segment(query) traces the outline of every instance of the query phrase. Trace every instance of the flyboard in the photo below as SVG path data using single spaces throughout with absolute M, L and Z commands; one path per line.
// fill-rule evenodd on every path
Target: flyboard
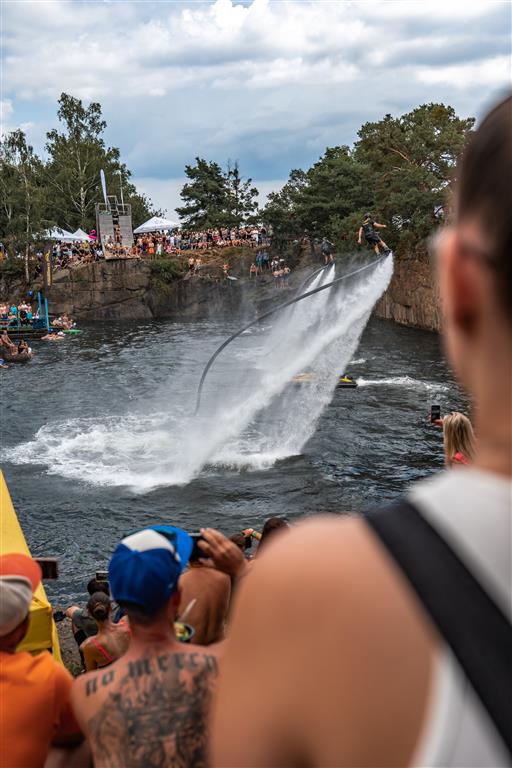
M 369 263 L 335 279 L 328 283 L 306 292 L 287 301 L 260 315 L 252 321 L 245 325 L 223 342 L 216 350 L 208 361 L 202 373 L 197 392 L 195 414 L 199 412 L 203 387 L 209 371 L 215 361 L 222 351 L 233 341 L 250 328 L 285 308 L 327 289 L 343 281 L 374 267 L 393 253 L 390 250 Z M 317 270 L 307 278 L 306 283 L 310 281 L 312 277 L 332 264 L 328 264 Z M 301 289 L 306 285 L 303 282 Z

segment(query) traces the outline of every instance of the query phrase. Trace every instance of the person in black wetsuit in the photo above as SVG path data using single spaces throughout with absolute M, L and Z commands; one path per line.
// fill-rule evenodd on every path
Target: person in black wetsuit
M 358 233 L 358 243 L 361 244 L 363 232 L 368 244 L 372 246 L 376 254 L 380 255 L 380 246 L 382 246 L 385 254 L 390 251 L 375 229 L 386 228 L 386 225 L 375 222 L 368 212 L 364 217 L 363 222 Z

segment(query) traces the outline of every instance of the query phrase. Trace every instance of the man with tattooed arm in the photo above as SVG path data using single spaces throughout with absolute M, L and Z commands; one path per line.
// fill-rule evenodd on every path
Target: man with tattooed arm
M 176 639 L 173 625 L 180 602 L 179 578 L 186 565 L 192 549 L 192 538 L 179 528 L 157 526 L 158 530 L 147 528 L 122 540 L 114 552 L 109 567 L 109 580 L 113 596 L 128 616 L 132 633 L 131 644 L 126 654 L 110 666 L 82 676 L 75 681 L 72 697 L 75 714 L 90 744 L 96 768 L 158 768 L 162 766 L 199 767 L 206 765 L 208 733 L 207 720 L 212 696 L 217 683 L 218 663 L 215 645 L 205 649 L 199 646 L 180 644 Z

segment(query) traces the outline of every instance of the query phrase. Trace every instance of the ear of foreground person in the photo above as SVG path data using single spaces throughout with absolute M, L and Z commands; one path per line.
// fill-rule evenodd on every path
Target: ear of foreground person
M 447 356 L 458 379 L 475 403 L 476 452 L 472 464 L 445 472 L 414 485 L 398 503 L 357 518 L 315 518 L 276 538 L 241 584 L 228 641 L 213 722 L 212 762 L 218 768 L 253 766 L 394 766 L 510 766 L 512 750 L 510 695 L 512 688 L 511 568 L 512 296 L 512 100 L 510 96 L 493 109 L 474 133 L 457 173 L 455 220 L 436 244 Z

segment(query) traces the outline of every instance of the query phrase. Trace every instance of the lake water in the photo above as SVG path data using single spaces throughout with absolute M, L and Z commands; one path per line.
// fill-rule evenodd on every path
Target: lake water
M 317 512 L 353 513 L 377 502 L 393 499 L 412 481 L 441 469 L 443 460 L 442 432 L 425 424 L 430 404 L 439 403 L 443 412 L 467 407 L 444 362 L 438 335 L 371 318 L 358 344 L 357 335 L 341 336 L 307 355 L 304 341 L 290 354 L 291 339 L 280 337 L 275 327 L 265 326 L 243 336 L 218 359 L 207 382 L 199 415 L 193 416 L 199 375 L 210 353 L 239 323 L 188 323 L 95 324 L 85 328 L 83 333 L 57 344 L 34 343 L 38 356 L 29 364 L 2 371 L 1 441 L 2 464 L 13 500 L 33 555 L 59 557 L 61 578 L 48 589 L 52 600 L 63 605 L 83 596 L 86 581 L 105 566 L 114 546 L 126 533 L 150 523 L 171 522 L 193 531 L 204 525 L 217 527 L 229 535 L 249 526 L 259 528 L 270 515 L 283 515 L 292 520 Z M 300 357 L 300 368 L 316 374 L 311 385 L 289 385 L 290 365 Z M 359 381 L 356 389 L 335 389 L 336 360 Z M 327 332 L 326 325 L 307 330 L 317 345 Z M 306 321 L 301 314 L 292 324 Z

